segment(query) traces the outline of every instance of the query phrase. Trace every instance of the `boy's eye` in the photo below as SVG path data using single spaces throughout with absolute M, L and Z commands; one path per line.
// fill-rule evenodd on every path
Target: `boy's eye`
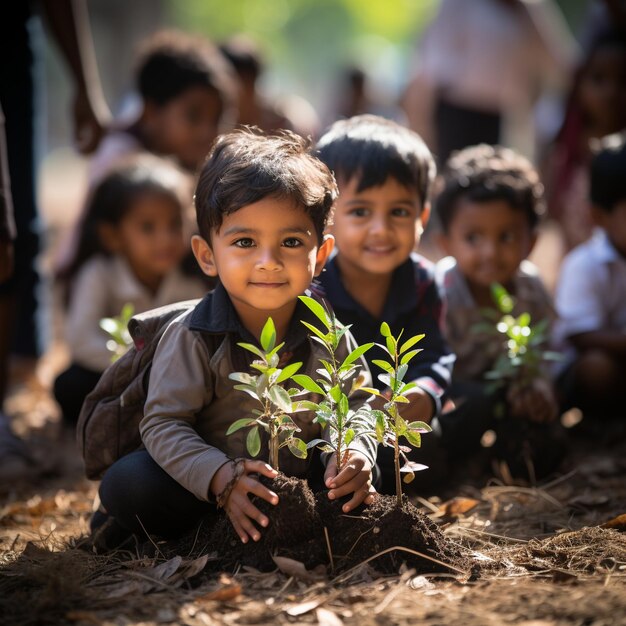
M 250 238 L 242 238 L 237 240 L 232 244 L 234 245 L 241 248 L 249 248 L 254 246 L 254 241 Z
M 298 247 L 302 245 L 302 241 L 294 237 L 284 239 L 283 246 L 289 248 L 293 248 Z
M 140 225 L 140 229 L 143 234 L 149 235 L 154 233 L 156 229 L 154 223 L 150 222 L 142 222 Z
M 354 207 L 349 211 L 349 215 L 357 217 L 364 217 L 368 215 L 369 213 L 368 209 L 367 209 L 363 207 Z
M 515 233 L 511 231 L 507 231 L 503 233 L 502 233 L 500 237 L 501 242 L 506 243 L 510 243 L 515 241 L 516 237 L 515 238 Z
M 402 207 L 398 207 L 393 209 L 392 209 L 391 213 L 393 217 L 409 217 L 411 212 L 407 209 Z
M 467 233 L 464 238 L 466 242 L 472 245 L 473 245 L 477 244 L 480 240 L 480 235 L 477 233 Z

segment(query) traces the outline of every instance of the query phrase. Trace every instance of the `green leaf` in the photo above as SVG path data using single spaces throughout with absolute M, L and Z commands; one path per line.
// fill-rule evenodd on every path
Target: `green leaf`
M 267 352 L 273 349 L 275 345 L 276 339 L 276 331 L 274 323 L 271 317 L 268 318 L 262 329 L 260 339 L 260 343 L 263 349 Z
M 493 283 L 491 286 L 491 290 L 492 296 L 499 310 L 503 313 L 510 313 L 513 309 L 514 305 L 514 301 L 504 287 L 498 283 Z
M 376 360 L 372 360 L 372 363 L 376 365 L 380 368 L 386 372 L 391 375 L 395 375 L 395 371 L 392 365 L 387 362 L 383 360 L 375 359 Z
M 404 436 L 411 445 L 419 448 L 421 445 L 421 437 L 420 433 L 414 430 L 407 430 L 404 434 Z
M 432 428 L 426 423 L 422 421 L 413 421 L 408 424 L 409 429 L 424 433 L 431 432 Z
M 406 373 L 408 369 L 408 365 L 407 364 L 403 364 L 398 367 L 398 370 L 396 376 L 395 375 L 396 380 L 401 382 L 406 374 Z
M 339 403 L 343 395 L 341 388 L 337 385 L 334 385 L 330 390 L 329 394 L 332 399 L 335 403 Z
M 317 412 L 321 406 L 319 404 L 306 400 L 301 400 L 293 403 L 293 408 L 292 412 L 296 412 L 306 410 L 314 411 Z
M 326 395 L 324 391 L 310 376 L 302 374 L 297 374 L 292 377 L 292 379 L 294 382 L 310 392 L 315 393 L 322 395 Z
M 342 415 L 347 415 L 349 410 L 349 403 L 348 399 L 346 395 L 342 393 L 338 403 L 338 408 L 339 410 Z
M 424 350 L 422 349 L 416 349 L 410 351 L 403 355 L 401 361 L 401 365 L 409 364 L 407 363 L 415 356 L 422 351 Z
M 367 343 L 360 346 L 353 350 L 344 360 L 341 366 L 341 368 L 347 365 L 352 363 L 358 359 L 366 352 L 373 347 L 374 343 Z
M 350 444 L 354 439 L 356 435 L 356 431 L 352 428 L 348 428 L 345 432 L 344 439 L 344 444 L 347 446 L 351 445 Z
M 411 337 L 403 343 L 398 354 L 402 355 L 410 348 L 425 337 L 425 334 L 420 334 Z
M 269 388 L 269 396 L 271 401 L 279 408 L 283 411 L 287 413 L 292 410 L 292 404 L 291 399 L 289 395 L 286 390 L 279 386 L 276 385 Z
M 261 448 L 261 441 L 259 431 L 259 427 L 255 426 L 249 430 L 246 440 L 246 446 L 248 451 L 252 457 L 256 457 L 259 453 Z
M 387 322 L 382 322 L 380 328 L 380 332 L 383 337 L 387 338 L 391 337 L 391 330 Z
M 310 331 L 321 341 L 324 346 L 328 347 L 330 339 L 328 334 L 326 334 L 321 331 L 313 325 L 301 319 L 301 323 Z
M 302 439 L 297 438 L 293 437 L 288 442 L 288 448 L 294 456 L 298 457 L 296 458 L 306 459 L 308 454 L 307 445 Z
M 392 336 L 388 336 L 387 338 L 386 336 L 386 348 L 390 355 L 395 355 L 397 346 L 397 344 L 395 340 Z
M 256 420 L 248 418 L 243 418 L 237 420 L 230 425 L 226 432 L 226 435 L 230 435 L 240 429 L 251 425 L 257 422 Z
M 265 354 L 256 346 L 255 345 L 243 342 L 239 342 L 237 345 L 251 352 L 256 355 L 265 362 Z
M 258 400 L 260 400 L 260 398 L 256 390 L 256 388 L 248 385 L 236 385 L 235 384 L 234 389 L 242 391 L 246 393 L 252 397 Z
M 254 377 L 247 373 L 243 372 L 233 372 L 228 375 L 229 379 L 243 383 L 249 385 L 255 385 L 256 382 Z
M 376 422 L 375 427 L 376 437 L 379 442 L 382 442 L 386 430 L 387 424 L 385 413 L 379 410 L 374 410 L 373 412 L 376 418 Z
M 298 362 L 290 364 L 283 368 L 280 374 L 277 378 L 275 382 L 278 383 L 282 382 L 290 378 L 299 370 L 302 365 L 302 362 Z
M 379 397 L 385 397 L 378 389 L 367 387 L 360 387 L 360 391 Z
M 328 313 L 320 303 L 316 300 L 310 297 L 306 296 L 299 296 L 299 298 L 313 313 L 324 325 L 329 331 L 331 327 L 331 321 L 329 317 Z

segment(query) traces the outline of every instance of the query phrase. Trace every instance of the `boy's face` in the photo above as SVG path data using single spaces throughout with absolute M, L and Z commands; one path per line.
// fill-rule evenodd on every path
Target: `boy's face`
M 161 106 L 149 105 L 150 132 L 156 148 L 160 153 L 174 156 L 189 170 L 195 171 L 204 160 L 219 130 L 222 108 L 221 100 L 215 91 L 204 87 L 198 86 L 189 89 Z
M 204 273 L 210 276 L 218 276 L 229 295 L 244 325 L 254 325 L 261 317 L 286 315 L 291 316 L 298 297 L 310 286 L 312 279 L 320 273 L 333 247 L 333 237 L 326 237 L 321 246 L 312 220 L 301 207 L 296 207 L 291 200 L 268 197 L 225 216 L 219 231 L 213 232 L 210 244 L 200 237 L 193 237 L 192 244 L 194 253 Z
M 509 203 L 503 200 L 493 200 L 486 202 L 476 202 L 460 198 L 447 232 L 441 236 L 441 244 L 444 250 L 456 259 L 458 267 L 472 288 L 488 288 L 495 282 L 507 285 L 515 275 L 521 263 L 530 253 L 535 239 L 527 218 L 523 211 L 512 208 Z
M 333 225 L 329 231 L 334 235 L 339 252 L 338 263 L 345 268 L 369 274 L 389 274 L 404 262 L 415 248 L 428 218 L 428 207 L 423 209 L 416 192 L 402 185 L 390 176 L 383 185 L 357 192 L 358 180 L 354 177 L 348 181 L 339 182 L 339 195 L 336 205 Z
M 596 207 L 593 208 L 593 212 L 596 223 L 605 230 L 610 241 L 617 251 L 624 257 L 626 257 L 626 200 L 622 200 L 613 207 L 612 211 L 608 212 Z

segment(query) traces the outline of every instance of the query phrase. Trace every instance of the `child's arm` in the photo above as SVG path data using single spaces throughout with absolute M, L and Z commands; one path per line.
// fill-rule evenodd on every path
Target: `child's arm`
M 272 479 L 277 476 L 277 471 L 264 462 L 244 459 L 223 464 L 214 475 L 210 485 L 210 491 L 215 497 L 219 506 L 224 508 L 235 530 L 243 543 L 247 543 L 250 537 L 257 542 L 262 535 L 252 521 L 256 522 L 261 526 L 266 528 L 269 523 L 269 519 L 251 503 L 247 494 L 251 493 L 274 505 L 278 504 L 278 496 L 258 481 L 252 474 L 261 474 Z
M 333 500 L 352 493 L 352 498 L 342 506 L 342 512 L 347 513 L 363 503 L 370 504 L 374 501 L 376 491 L 372 483 L 372 463 L 361 451 L 349 449 L 347 453 L 347 458 L 341 471 L 337 472 L 337 459 L 335 453 L 331 456 L 327 464 L 324 476 L 324 483 L 330 490 L 328 494 L 329 499 Z

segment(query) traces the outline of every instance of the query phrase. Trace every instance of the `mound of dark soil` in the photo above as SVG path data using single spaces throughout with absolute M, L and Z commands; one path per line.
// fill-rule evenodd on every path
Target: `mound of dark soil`
M 313 494 L 306 481 L 280 474 L 274 481 L 262 478 L 279 496 L 279 504 L 275 506 L 255 497 L 251 500 L 270 520 L 269 527 L 262 529 L 260 541 L 243 544 L 235 532 L 227 516 L 223 516 L 209 525 L 205 523 L 193 533 L 194 551 L 217 552 L 218 560 L 211 563 L 212 567 L 224 571 L 233 571 L 243 564 L 264 572 L 277 568 L 272 556 L 283 556 L 302 562 L 308 570 L 322 564 L 332 565 L 335 573 L 340 573 L 377 555 L 369 564 L 381 573 L 397 573 L 403 563 L 419 572 L 441 572 L 468 568 L 462 549 L 448 540 L 434 523 L 421 513 L 404 497 L 402 508 L 398 507 L 394 496 L 378 495 L 373 505 L 361 507 L 345 515 L 340 508 L 346 500 L 332 501 L 328 499 L 326 490 Z M 192 535 L 182 541 L 188 547 Z M 176 546 L 169 546 L 167 552 L 176 551 Z

